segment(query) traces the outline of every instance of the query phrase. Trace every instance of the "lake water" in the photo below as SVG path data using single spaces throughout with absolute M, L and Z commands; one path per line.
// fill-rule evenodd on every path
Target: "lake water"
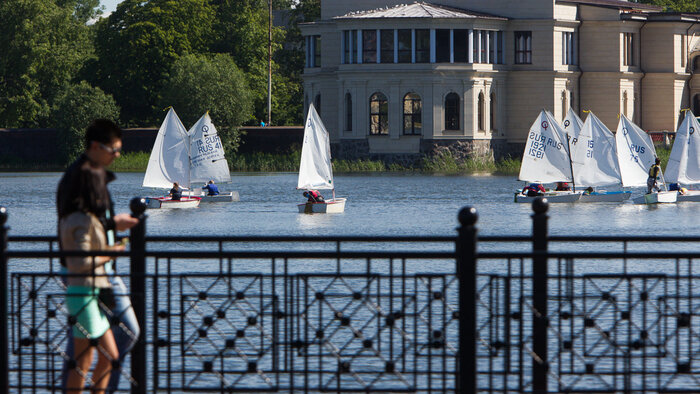
M 489 176 L 446 176 L 387 174 L 336 175 L 337 196 L 348 198 L 344 214 L 298 214 L 296 204 L 305 201 L 296 188 L 296 173 L 255 174 L 232 174 L 232 184 L 222 186 L 239 192 L 241 201 L 233 203 L 203 204 L 197 209 L 183 210 L 148 210 L 148 235 L 196 234 L 202 235 L 455 235 L 458 210 L 467 205 L 475 206 L 479 213 L 478 226 L 482 235 L 529 234 L 531 230 L 531 205 L 513 203 L 513 192 L 523 185 L 513 177 Z M 655 206 L 636 205 L 628 203 L 571 204 L 550 204 L 550 235 L 648 235 L 653 234 L 676 235 L 694 235 L 700 233 L 700 203 L 684 203 Z M 61 173 L 1 173 L 0 178 L 0 205 L 8 207 L 11 235 L 54 235 L 56 230 L 55 192 Z M 110 187 L 118 212 L 127 212 L 129 200 L 135 196 L 158 195 L 165 191 L 141 187 L 143 173 L 120 173 Z

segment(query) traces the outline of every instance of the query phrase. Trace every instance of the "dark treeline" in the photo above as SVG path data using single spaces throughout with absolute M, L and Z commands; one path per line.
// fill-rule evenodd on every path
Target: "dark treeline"
M 116 120 L 124 127 L 157 126 L 165 115 L 164 108 L 173 105 L 187 128 L 208 110 L 230 150 L 238 144 L 238 127 L 267 120 L 268 36 L 268 0 L 124 0 L 107 18 L 101 18 L 100 0 L 1 0 L 0 8 L 0 127 L 57 127 L 65 136 L 66 144 L 61 147 L 69 161 L 81 148 L 82 131 L 91 118 L 104 117 Z M 303 42 L 297 24 L 320 17 L 319 0 L 273 0 L 273 9 L 285 12 L 289 26 L 274 26 L 272 32 L 273 66 L 272 124 L 284 125 L 301 124 L 303 103 L 301 76 L 303 68 Z
M 700 0 L 638 0 L 633 2 L 650 4 L 659 6 L 664 7 L 664 11 L 675 12 L 696 12 L 700 11 Z

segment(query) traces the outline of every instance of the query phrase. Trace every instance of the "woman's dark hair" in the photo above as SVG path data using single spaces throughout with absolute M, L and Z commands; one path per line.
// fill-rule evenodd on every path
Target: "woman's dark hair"
M 90 147 L 90 142 L 95 141 L 104 144 L 108 144 L 117 139 L 122 139 L 122 130 L 112 121 L 105 119 L 96 119 L 87 128 L 85 136 L 86 147 Z
M 106 176 L 107 172 L 100 168 L 93 168 L 90 166 L 83 166 L 82 170 L 79 175 L 82 179 L 78 182 L 78 190 L 75 196 L 77 200 L 78 206 L 81 211 L 93 213 L 98 217 L 102 217 L 110 206 L 110 198 L 108 194 L 106 185 L 107 181 Z

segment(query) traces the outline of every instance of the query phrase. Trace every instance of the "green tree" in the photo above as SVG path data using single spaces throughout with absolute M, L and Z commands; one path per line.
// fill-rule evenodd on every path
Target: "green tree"
M 97 27 L 96 48 L 99 58 L 95 68 L 95 84 L 113 95 L 122 109 L 122 120 L 129 124 L 154 124 L 157 120 L 158 110 L 155 105 L 160 101 L 158 95 L 168 77 L 168 72 L 179 56 L 184 54 L 205 52 L 210 44 L 215 10 L 208 0 L 124 0 L 108 18 L 99 22 Z
M 664 8 L 664 11 L 687 12 L 698 12 L 700 9 L 700 0 L 641 0 L 640 3 L 645 3 L 660 6 Z
M 195 123 L 205 112 L 209 111 L 211 117 L 219 132 L 220 137 L 227 151 L 236 151 L 239 143 L 238 127 L 252 117 L 252 100 L 244 73 L 240 71 L 231 57 L 225 54 L 207 55 L 187 55 L 180 58 L 174 63 L 170 73 L 170 77 L 161 93 L 162 107 L 173 106 L 184 123 L 189 126 Z
M 84 149 L 84 137 L 86 128 L 93 119 L 103 118 L 115 121 L 119 118 L 119 108 L 113 98 L 98 88 L 93 87 L 88 83 L 83 81 L 77 84 L 66 85 L 57 96 L 52 113 L 52 119 L 59 133 L 59 140 L 62 144 L 59 148 L 66 163 L 72 162 Z
M 84 1 L 26 0 L 2 0 L 0 4 L 0 81 L 0 125 L 8 127 L 26 127 L 49 126 L 49 113 L 54 98 L 63 85 L 72 80 L 86 59 L 93 55 L 93 49 L 85 21 L 90 12 L 78 12 L 78 4 L 88 4 Z

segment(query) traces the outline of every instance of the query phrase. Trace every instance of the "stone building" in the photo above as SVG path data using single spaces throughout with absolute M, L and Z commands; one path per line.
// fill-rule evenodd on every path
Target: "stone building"
M 321 0 L 321 20 L 301 26 L 306 40 L 306 67 L 304 71 L 305 110 L 313 102 L 331 134 L 336 157 L 359 158 L 409 159 L 447 147 L 459 155 L 520 155 L 526 134 L 537 113 L 544 107 L 561 120 L 570 106 L 581 115 L 590 109 L 614 131 L 619 113 L 623 113 L 646 130 L 675 130 L 682 109 L 691 106 L 700 115 L 700 79 L 693 72 L 700 69 L 699 14 L 662 13 L 659 7 L 619 0 L 442 0 L 438 3 L 420 2 L 406 4 L 401 0 Z

